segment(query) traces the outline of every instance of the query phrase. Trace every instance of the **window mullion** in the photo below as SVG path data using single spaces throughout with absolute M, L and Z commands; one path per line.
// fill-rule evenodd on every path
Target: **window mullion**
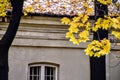
M 32 80 L 34 80 L 34 68 L 33 66 L 32 73 Z
M 45 80 L 45 75 L 44 77 L 45 73 L 45 66 L 41 66 L 41 80 Z
M 58 68 L 55 66 L 49 65 L 42 64 L 38 65 L 34 65 L 29 67 L 29 78 L 27 79 L 32 80 L 48 80 L 46 79 L 53 80 L 57 80 L 58 78 Z
M 39 80 L 39 67 L 37 67 L 37 74 L 36 77 L 37 75 L 37 80 Z
M 41 65 L 39 68 L 39 79 L 37 80 L 41 80 Z
M 50 80 L 51 80 L 52 73 L 51 69 L 52 71 L 52 68 L 50 68 L 50 76 L 49 74 Z
M 58 70 L 56 69 L 59 69 L 55 67 L 55 69 L 54 76 L 55 74 L 54 79 L 57 80 L 58 76 Z

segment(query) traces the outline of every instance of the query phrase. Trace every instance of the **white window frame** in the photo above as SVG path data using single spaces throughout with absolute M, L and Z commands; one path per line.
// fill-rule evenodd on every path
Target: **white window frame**
M 51 67 L 55 68 L 55 80 L 58 80 L 58 66 L 57 65 L 49 64 L 32 64 L 28 66 L 28 80 L 30 80 L 30 67 L 40 67 L 40 71 L 41 71 L 40 75 L 39 79 L 40 78 L 39 80 L 45 80 L 45 67 Z

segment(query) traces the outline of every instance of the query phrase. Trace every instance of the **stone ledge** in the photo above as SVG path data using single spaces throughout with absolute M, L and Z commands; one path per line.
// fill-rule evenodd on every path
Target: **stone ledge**
M 85 48 L 88 46 L 85 46 L 89 43 L 84 43 L 77 46 L 78 45 L 75 45 L 68 41 L 62 40 L 50 40 L 36 39 L 15 39 L 13 42 L 12 46 L 19 46 L 23 47 L 21 46 L 32 47 L 57 47 L 61 48 L 59 47 L 64 48 Z

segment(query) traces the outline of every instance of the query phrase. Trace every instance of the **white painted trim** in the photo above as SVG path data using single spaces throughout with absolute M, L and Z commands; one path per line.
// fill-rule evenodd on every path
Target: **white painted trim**
M 40 80 L 45 80 L 45 66 L 51 67 L 55 68 L 55 80 L 58 80 L 58 66 L 57 66 L 50 64 L 32 64 L 34 65 L 29 65 L 28 69 L 29 67 L 28 74 L 28 80 L 30 80 L 29 77 L 30 71 L 30 67 L 34 67 L 39 66 L 41 67 L 40 71 L 41 69 Z

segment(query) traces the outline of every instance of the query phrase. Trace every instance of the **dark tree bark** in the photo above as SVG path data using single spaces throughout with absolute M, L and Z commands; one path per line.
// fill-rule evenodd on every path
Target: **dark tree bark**
M 90 60 L 90 64 L 91 74 L 90 72 L 91 76 L 91 80 L 106 80 L 106 58 L 107 57 L 103 56 L 99 58 L 91 57 Z M 97 2 L 97 0 L 95 0 L 95 20 L 96 20 L 101 17 L 101 18 L 105 17 L 103 16 L 108 14 L 108 10 L 107 5 L 104 5 Z M 102 40 L 104 38 L 108 38 L 108 32 L 109 31 L 100 29 L 96 32 L 94 32 L 93 39 L 96 40 Z
M 12 16 L 6 32 L 0 41 L 0 80 L 8 80 L 8 74 L 9 70 L 8 61 L 8 52 L 14 38 L 16 34 L 20 21 L 22 15 L 23 1 L 25 0 L 10 0 L 11 3 L 13 8 L 12 12 Z

